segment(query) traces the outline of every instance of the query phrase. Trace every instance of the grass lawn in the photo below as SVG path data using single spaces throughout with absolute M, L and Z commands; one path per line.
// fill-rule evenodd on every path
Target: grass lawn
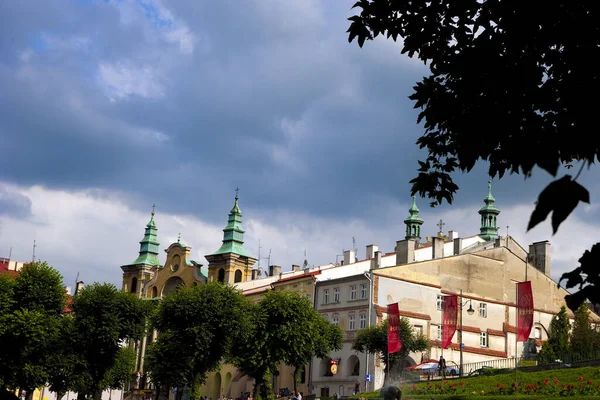
M 515 386 L 515 371 L 494 375 L 439 381 L 423 382 L 415 384 L 400 385 L 403 399 L 448 399 L 459 400 L 485 397 L 487 399 L 504 398 L 509 394 L 514 399 L 529 398 L 533 396 L 542 398 L 564 396 L 576 398 L 585 396 L 586 399 L 600 399 L 600 369 L 596 367 L 558 369 L 536 372 L 527 372 L 519 371 L 517 377 L 519 384 Z M 361 398 L 379 398 L 379 391 L 355 396 Z

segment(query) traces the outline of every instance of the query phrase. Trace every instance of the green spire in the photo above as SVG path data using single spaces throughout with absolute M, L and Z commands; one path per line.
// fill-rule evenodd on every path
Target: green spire
M 146 225 L 144 237 L 140 242 L 140 249 L 138 258 L 130 265 L 146 264 L 144 265 L 160 266 L 160 263 L 158 259 L 159 249 L 159 243 L 157 240 L 157 230 L 154 218 L 155 213 L 154 211 L 155 205 L 153 205 L 153 210 L 151 214 L 151 218 L 147 225 Z
M 500 212 L 500 210 L 494 206 L 495 200 L 491 192 L 491 181 L 488 181 L 488 193 L 484 200 L 485 205 L 479 211 L 481 218 L 480 237 L 487 241 L 495 240 L 498 236 L 497 217 Z
M 406 228 L 406 235 L 405 239 L 420 239 L 420 232 L 421 226 L 424 222 L 422 218 L 418 214 L 419 210 L 416 204 L 416 196 L 413 196 L 413 203 L 409 210 L 410 215 L 404 221 Z
M 237 193 L 239 189 L 236 189 L 236 195 L 234 205 L 229 214 L 227 226 L 223 229 L 224 235 L 221 247 L 213 255 L 232 253 L 247 257 L 251 257 L 250 256 L 243 247 L 244 240 L 243 239 L 244 230 L 241 225 L 242 215 L 238 203 L 238 195 Z

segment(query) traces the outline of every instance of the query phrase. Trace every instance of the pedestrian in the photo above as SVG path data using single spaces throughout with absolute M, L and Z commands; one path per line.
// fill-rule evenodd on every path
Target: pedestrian
M 438 367 L 440 372 L 440 376 L 444 379 L 445 379 L 446 371 L 446 362 L 442 355 L 441 355 L 438 363 Z

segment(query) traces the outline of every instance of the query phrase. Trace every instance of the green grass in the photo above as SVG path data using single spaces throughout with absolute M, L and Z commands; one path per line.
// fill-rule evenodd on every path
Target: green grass
M 535 372 L 527 372 L 519 371 L 517 377 L 513 371 L 486 376 L 432 381 L 413 384 L 400 385 L 403 393 L 403 399 L 445 399 L 462 400 L 485 397 L 486 399 L 505 398 L 508 393 L 513 398 L 547 397 L 568 396 L 572 398 L 600 399 L 600 369 L 596 367 L 558 369 Z M 369 399 L 379 398 L 379 391 L 354 396 Z M 515 378 L 517 378 L 519 385 L 514 388 Z

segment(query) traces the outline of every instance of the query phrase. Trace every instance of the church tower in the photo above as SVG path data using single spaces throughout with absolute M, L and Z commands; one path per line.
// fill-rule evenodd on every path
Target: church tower
M 410 215 L 404 221 L 406 228 L 406 234 L 405 239 L 407 240 L 412 239 L 418 241 L 420 240 L 420 232 L 421 226 L 424 221 L 419 215 L 419 210 L 416 204 L 416 196 L 413 196 L 413 203 L 409 210 Z
M 220 248 L 214 253 L 204 257 L 209 261 L 208 270 L 208 281 L 217 281 L 231 284 L 250 280 L 252 276 L 252 267 L 256 263 L 257 259 L 250 256 L 243 246 L 244 241 L 243 238 L 244 230 L 241 223 L 242 219 L 242 215 L 238 203 L 237 189 L 234 205 L 229 214 L 227 226 L 223 230 L 224 234 L 222 244 Z
M 140 242 L 140 249 L 138 258 L 130 264 L 121 266 L 123 273 L 122 289 L 128 292 L 135 293 L 137 297 L 145 297 L 143 291 L 144 284 L 151 280 L 154 276 L 157 269 L 161 266 L 158 259 L 159 249 L 159 243 L 157 240 L 157 228 L 154 219 L 154 206 L 151 214 L 151 218 L 145 228 L 145 233 L 143 238 Z
M 491 193 L 491 181 L 488 181 L 488 193 L 484 200 L 485 205 L 478 211 L 481 216 L 481 223 L 480 232 L 479 236 L 486 241 L 490 241 L 495 240 L 498 236 L 497 217 L 501 211 L 494 206 L 495 200 Z

